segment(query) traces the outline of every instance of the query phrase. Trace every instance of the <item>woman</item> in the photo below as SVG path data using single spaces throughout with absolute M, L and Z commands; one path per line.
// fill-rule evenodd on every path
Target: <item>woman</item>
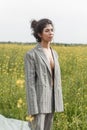
M 58 56 L 55 50 L 52 49 L 50 45 L 54 35 L 54 29 L 52 21 L 48 19 L 42 19 L 38 21 L 34 20 L 31 23 L 31 29 L 32 27 L 34 37 L 36 38 L 37 44 L 34 48 L 27 52 L 25 56 L 25 66 L 26 82 L 27 98 L 28 110 L 28 114 L 33 116 L 34 118 L 34 120 L 30 123 L 29 124 L 29 128 L 30 126 L 31 130 L 51 130 L 52 125 L 53 121 L 54 112 L 62 112 L 63 110 L 63 102 L 62 95 L 61 80 L 60 67 L 58 61 Z

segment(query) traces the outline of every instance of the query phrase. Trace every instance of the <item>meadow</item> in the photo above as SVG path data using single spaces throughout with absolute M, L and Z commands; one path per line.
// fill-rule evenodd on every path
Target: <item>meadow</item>
M 80 46 L 82 45 L 76 46 L 62 46 L 52 45 L 52 46 L 57 52 L 59 56 L 59 60 L 61 69 L 63 97 L 64 103 L 64 112 L 60 113 L 55 113 L 53 126 L 54 126 L 53 130 L 87 130 L 87 46 Z M 12 118 L 24 120 L 26 120 L 28 115 L 27 114 L 26 94 L 25 83 L 24 64 L 24 56 L 26 52 L 35 46 L 36 45 L 8 44 L 0 44 L 0 114 L 1 114 L 7 117 Z

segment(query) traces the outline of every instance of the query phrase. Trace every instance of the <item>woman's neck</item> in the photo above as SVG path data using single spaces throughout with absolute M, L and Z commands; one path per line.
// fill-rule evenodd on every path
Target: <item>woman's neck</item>
M 42 42 L 40 43 L 43 48 L 45 48 L 49 49 L 50 47 L 50 42 L 46 43 L 48 42 Z

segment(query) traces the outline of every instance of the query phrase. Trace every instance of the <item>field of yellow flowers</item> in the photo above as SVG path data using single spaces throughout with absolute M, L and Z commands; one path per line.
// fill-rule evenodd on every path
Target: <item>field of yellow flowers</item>
M 62 82 L 63 93 L 64 105 L 64 112 L 62 113 L 55 113 L 54 120 L 54 125 L 53 123 L 54 129 L 52 130 L 87 130 L 87 46 L 62 46 L 52 45 L 53 48 L 58 52 L 59 56 L 59 60 L 61 68 Z M 27 112 L 26 95 L 25 84 L 24 65 L 24 56 L 27 50 L 29 50 L 35 46 L 33 45 L 5 44 L 0 44 L 0 114 L 1 114 L 7 117 L 10 117 L 23 120 L 27 120 L 28 118 Z

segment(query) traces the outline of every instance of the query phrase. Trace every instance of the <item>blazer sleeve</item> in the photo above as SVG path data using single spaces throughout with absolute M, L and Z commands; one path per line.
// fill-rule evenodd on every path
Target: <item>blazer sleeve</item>
M 28 114 L 33 115 L 38 113 L 37 97 L 36 95 L 35 84 L 35 65 L 33 55 L 30 53 L 31 54 L 27 53 L 26 54 L 24 58 L 25 64 L 25 76 L 26 90 L 26 94 L 28 109 Z

